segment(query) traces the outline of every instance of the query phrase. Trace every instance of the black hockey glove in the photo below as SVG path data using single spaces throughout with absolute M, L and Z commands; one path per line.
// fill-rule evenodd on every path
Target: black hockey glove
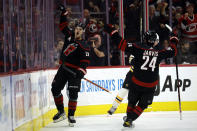
M 63 4 L 59 4 L 58 9 L 59 10 L 63 12 L 66 12 L 65 6 Z
M 177 45 L 179 41 L 180 40 L 176 37 L 174 36 L 170 38 L 170 44 L 173 44 Z
M 104 27 L 104 31 L 110 34 L 113 33 L 111 32 L 115 30 L 115 29 L 113 25 L 111 24 L 105 24 Z
M 78 70 L 77 70 L 76 74 L 77 72 L 77 76 L 76 77 L 80 79 L 82 79 L 84 77 L 84 73 L 82 71 Z

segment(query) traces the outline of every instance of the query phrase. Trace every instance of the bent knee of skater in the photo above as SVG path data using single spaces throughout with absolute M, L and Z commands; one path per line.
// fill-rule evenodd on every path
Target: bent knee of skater
M 70 90 L 69 95 L 70 100 L 73 100 L 74 101 L 78 99 L 78 92 L 77 91 L 71 92 Z

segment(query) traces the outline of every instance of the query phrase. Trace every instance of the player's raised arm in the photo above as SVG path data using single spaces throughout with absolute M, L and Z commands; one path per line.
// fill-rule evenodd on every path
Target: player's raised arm
M 71 36 L 72 33 L 71 32 L 69 28 L 68 27 L 68 23 L 67 16 L 69 12 L 65 9 L 64 5 L 60 4 L 58 9 L 61 11 L 61 14 L 59 27 L 62 32 L 65 36 L 66 38 L 67 36 L 67 38 Z
M 176 45 L 178 44 L 178 40 L 179 41 L 177 37 L 174 36 L 170 38 L 170 48 L 162 51 L 160 53 L 163 58 L 168 58 L 173 57 L 177 55 L 177 49 Z
M 118 47 L 118 48 L 123 51 L 129 51 L 133 52 L 131 51 L 133 48 L 133 43 L 127 43 L 127 41 L 120 36 L 118 32 L 119 31 L 115 29 L 113 25 L 109 24 L 106 24 L 104 27 L 104 31 L 106 32 L 111 36 L 112 42 L 113 43 L 119 46 Z M 135 47 L 135 44 L 134 45 Z

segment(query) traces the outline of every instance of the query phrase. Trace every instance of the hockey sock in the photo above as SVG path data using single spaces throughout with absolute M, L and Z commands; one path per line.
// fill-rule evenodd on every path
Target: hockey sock
M 58 111 L 63 112 L 64 112 L 64 108 L 63 99 L 63 95 L 61 94 L 58 96 L 54 96 L 55 105 L 56 105 Z
M 112 106 L 115 108 L 117 108 L 120 104 L 124 98 L 128 93 L 128 89 L 124 88 L 121 88 L 116 97 L 114 101 Z
M 77 105 L 77 101 L 75 101 L 69 100 L 68 107 L 68 116 L 74 116 L 76 109 Z
M 142 108 L 138 106 L 132 107 L 128 105 L 127 108 L 127 117 L 128 117 L 134 121 L 135 120 L 142 114 L 143 110 Z

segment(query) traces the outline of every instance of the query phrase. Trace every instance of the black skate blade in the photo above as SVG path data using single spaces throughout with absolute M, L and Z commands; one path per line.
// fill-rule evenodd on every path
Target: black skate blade
M 133 129 L 135 126 L 134 122 L 132 125 L 133 126 L 127 127 L 123 126 L 122 130 L 120 131 L 125 131 Z
M 120 130 L 123 131 L 128 131 L 133 129 L 134 127 L 135 129 L 135 124 L 131 124 L 133 125 L 130 127 L 124 127 Z

